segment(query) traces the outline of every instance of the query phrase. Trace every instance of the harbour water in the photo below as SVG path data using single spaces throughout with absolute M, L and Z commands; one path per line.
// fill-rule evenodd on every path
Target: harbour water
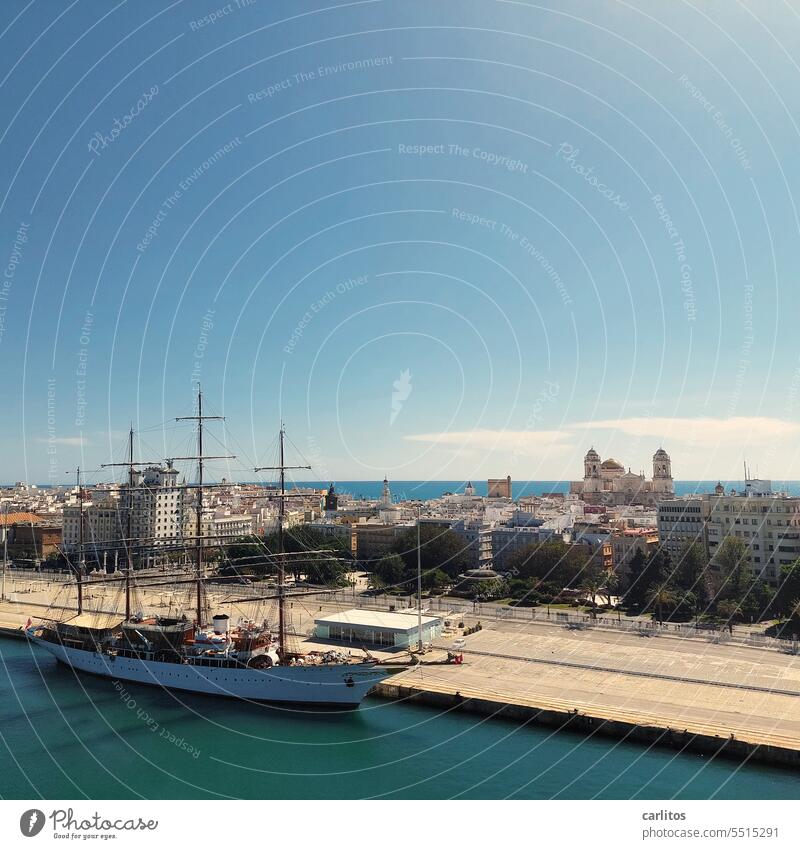
M 120 684 L 88 676 L 78 676 L 26 643 L 0 639 L 0 797 L 7 798 L 471 798 L 585 798 L 800 799 L 800 774 L 616 741 L 373 699 L 352 713 L 303 712 L 205 697 L 188 697 L 155 688 Z

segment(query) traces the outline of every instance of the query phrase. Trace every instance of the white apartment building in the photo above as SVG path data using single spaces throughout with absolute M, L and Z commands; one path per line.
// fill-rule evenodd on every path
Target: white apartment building
M 453 531 L 461 540 L 463 544 L 463 551 L 469 558 L 469 569 L 473 569 L 490 567 L 492 563 L 492 523 L 481 518 L 469 519 L 455 519 L 432 516 L 422 518 L 422 524 L 439 526 Z
M 466 544 L 473 565 L 469 568 L 485 568 L 492 565 L 492 523 L 478 519 L 474 520 L 456 523 L 452 528 Z
M 493 528 L 491 533 L 492 547 L 492 564 L 495 571 L 503 572 L 507 570 L 511 557 L 518 551 L 543 542 L 557 534 L 554 530 L 549 528 L 542 528 L 541 523 L 537 526 L 532 525 L 518 526 L 497 526 Z M 561 534 L 556 535 L 561 539 Z
M 714 559 L 724 539 L 729 535 L 740 539 L 747 548 L 747 559 L 755 576 L 761 576 L 771 587 L 777 587 L 781 567 L 794 562 L 800 555 L 800 498 L 767 491 L 769 483 L 764 481 L 757 487 L 749 487 L 749 494 L 711 496 L 708 523 L 708 543 L 712 572 L 720 570 Z
M 133 474 L 133 488 L 126 487 L 122 489 L 122 512 L 124 516 L 123 532 L 127 533 L 127 510 L 131 510 L 131 536 L 135 543 L 158 546 L 164 546 L 181 542 L 184 537 L 186 507 L 184 495 L 186 490 L 178 485 L 178 471 L 170 466 L 164 467 L 153 466 Z
M 340 540 L 346 544 L 349 550 L 355 553 L 356 549 L 355 544 L 355 536 L 352 524 L 343 524 L 325 519 L 319 519 L 306 524 L 310 529 L 322 536 Z
M 237 539 L 251 536 L 253 532 L 254 521 L 252 517 L 248 515 L 217 515 L 210 519 L 209 533 L 217 541 L 223 541 L 233 539 Z
M 660 548 L 668 553 L 674 562 L 688 545 L 695 542 L 700 544 L 704 552 L 708 552 L 707 525 L 710 508 L 710 502 L 708 494 L 694 497 L 669 499 L 658 503 L 657 522 L 659 544 Z
M 84 551 L 87 555 L 93 551 L 100 551 L 116 545 L 123 534 L 123 518 L 118 497 L 96 501 L 84 500 L 82 511 L 79 504 L 67 505 L 63 508 L 63 545 L 66 551 L 74 552 L 78 550 L 81 539 L 81 515 L 83 526 L 83 539 Z

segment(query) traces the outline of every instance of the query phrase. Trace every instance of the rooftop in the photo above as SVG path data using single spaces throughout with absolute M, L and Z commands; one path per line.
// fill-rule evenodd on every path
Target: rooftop
M 29 512 L 13 512 L 6 514 L 0 514 L 0 526 L 17 524 L 21 523 L 28 524 L 37 524 L 42 521 L 42 517 L 37 514 Z
M 351 625 L 406 632 L 416 630 L 418 626 L 417 614 L 351 609 L 315 619 L 315 623 L 330 625 Z M 439 622 L 441 618 L 422 615 L 422 626 Z

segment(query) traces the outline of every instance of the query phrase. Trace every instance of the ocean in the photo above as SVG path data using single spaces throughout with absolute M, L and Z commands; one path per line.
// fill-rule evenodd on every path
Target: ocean
M 468 481 L 464 480 L 398 480 L 389 482 L 393 501 L 439 498 L 446 493 L 462 493 Z M 512 480 L 512 494 L 514 499 L 528 495 L 542 495 L 548 493 L 568 493 L 570 482 L 550 480 L 524 481 Z M 384 483 L 379 480 L 344 480 L 334 482 L 337 492 L 368 500 L 381 498 Z M 713 492 L 718 480 L 687 480 L 674 482 L 676 495 Z M 773 490 L 796 496 L 800 495 L 800 480 L 780 481 L 772 480 Z M 287 487 L 299 487 L 328 488 L 330 481 L 298 481 L 287 481 Z M 745 487 L 742 480 L 721 481 L 726 490 L 740 491 Z M 476 494 L 485 496 L 488 491 L 487 481 L 472 480 Z M 53 488 L 47 484 L 39 484 L 42 489 Z M 11 486 L 11 484 L 0 484 L 0 486 Z
M 441 497 L 445 493 L 462 493 L 468 481 L 425 481 L 421 480 L 409 481 L 390 481 L 391 492 L 394 501 L 421 499 L 427 500 Z M 566 493 L 569 489 L 569 481 L 512 481 L 512 494 L 514 499 L 528 495 L 541 495 L 547 493 Z M 382 481 L 342 481 L 334 483 L 337 492 L 348 494 L 356 498 L 377 499 L 382 495 L 383 487 Z M 707 481 L 675 481 L 675 491 L 677 495 L 712 492 L 718 481 Z M 800 481 L 772 481 L 774 491 L 784 491 L 792 495 L 800 495 Z M 486 496 L 488 489 L 487 481 L 472 481 L 477 495 Z M 726 491 L 733 489 L 740 491 L 745 487 L 742 481 L 722 481 Z M 296 486 L 328 487 L 330 482 L 320 481 L 297 481 Z
M 800 799 L 800 775 L 791 772 L 600 738 L 369 698 L 357 712 L 303 712 L 206 697 L 181 695 L 155 688 L 134 685 L 116 686 L 110 680 L 74 674 L 42 651 L 21 642 L 0 639 L 0 797 L 61 799 L 172 798 L 376 798 L 661 799 Z

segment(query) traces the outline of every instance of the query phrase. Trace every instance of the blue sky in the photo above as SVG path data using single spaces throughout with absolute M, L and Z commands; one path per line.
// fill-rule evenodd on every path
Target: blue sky
M 573 478 L 589 445 L 639 470 L 664 443 L 678 478 L 734 477 L 745 455 L 762 475 L 800 478 L 798 451 L 798 126 L 800 17 L 788 4 L 686 3 L 368 2 L 21 2 L 7 0 L 0 10 L 3 279 L 0 346 L 5 378 L 0 479 L 62 482 L 78 462 L 89 469 L 122 452 L 129 421 L 142 431 L 142 452 L 176 454 L 189 436 L 168 422 L 191 409 L 193 382 L 201 379 L 209 406 L 227 417 L 227 445 L 240 459 L 216 473 L 240 476 L 269 453 L 280 417 L 317 478 Z

